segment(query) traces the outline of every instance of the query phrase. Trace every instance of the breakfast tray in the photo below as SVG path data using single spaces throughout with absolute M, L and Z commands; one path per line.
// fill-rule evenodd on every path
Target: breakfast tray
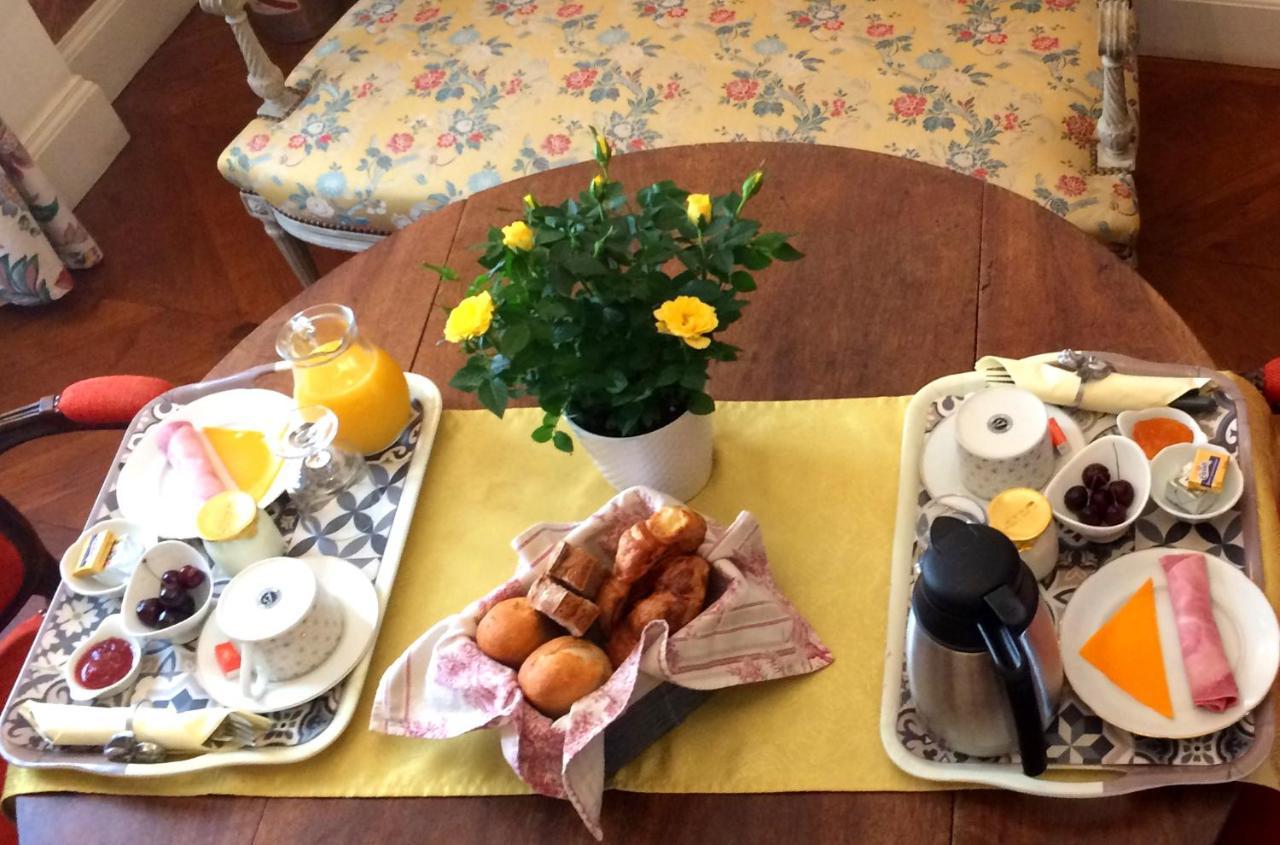
M 1243 778 L 1267 758 L 1274 738 L 1273 690 L 1254 711 L 1226 729 L 1201 737 L 1179 740 L 1139 737 L 1102 720 L 1065 685 L 1057 716 L 1046 733 L 1050 771 L 1042 778 L 1027 777 L 1013 758 L 975 758 L 950 750 L 931 734 L 918 716 L 905 671 L 906 624 L 919 549 L 916 540 L 922 508 L 931 499 L 922 486 L 920 469 L 924 444 L 938 422 L 955 411 L 964 397 L 988 386 L 981 372 L 945 376 L 924 387 L 913 398 L 906 411 L 891 579 L 889 618 L 881 712 L 881 738 L 890 758 L 907 773 L 931 780 L 978 783 L 1033 794 L 1068 797 L 1088 797 L 1119 794 L 1173 784 L 1226 782 Z M 1203 552 L 1229 561 L 1261 587 L 1263 578 L 1251 440 L 1243 398 L 1235 384 L 1219 372 L 1186 366 L 1153 364 L 1106 353 L 1094 353 L 1110 362 L 1118 372 L 1136 375 L 1206 377 L 1218 408 L 1198 420 L 1212 444 L 1228 449 L 1244 472 L 1245 490 L 1238 504 L 1221 517 L 1196 525 L 1180 522 L 1149 502 L 1133 527 L 1113 543 L 1071 546 L 1078 541 L 1054 522 L 1062 539 L 1058 565 L 1043 594 L 1057 623 L 1078 585 L 1112 558 L 1161 545 Z M 1116 432 L 1115 416 L 1066 408 L 1088 441 Z
M 0 754 L 14 766 L 68 768 L 115 776 L 152 777 L 234 765 L 287 763 L 311 757 L 331 744 L 346 728 L 354 713 L 373 651 L 372 646 L 351 674 L 333 689 L 306 704 L 271 714 L 272 724 L 256 747 L 216 752 L 150 764 L 110 762 L 98 748 L 50 747 L 15 710 L 23 701 L 70 702 L 62 671 L 76 645 L 105 617 L 120 610 L 121 597 L 90 598 L 76 595 L 60 584 L 0 719 Z M 406 373 L 414 414 L 396 443 L 369 459 L 367 475 L 315 513 L 302 518 L 285 496 L 266 508 L 286 538 L 288 556 L 331 555 L 345 559 L 368 575 L 378 593 L 381 614 L 386 608 L 432 448 L 442 408 L 440 392 L 429 378 Z M 196 644 L 147 643 L 138 680 L 132 689 L 96 702 L 104 706 L 126 706 L 143 702 L 184 712 L 215 706 L 195 678 Z M 119 470 L 147 430 L 190 401 L 221 390 L 246 386 L 260 376 L 282 369 L 284 364 L 264 365 L 224 379 L 175 388 L 148 405 L 131 422 L 93 508 L 87 526 L 117 515 L 116 487 Z M 215 579 L 214 592 L 217 596 L 228 579 Z

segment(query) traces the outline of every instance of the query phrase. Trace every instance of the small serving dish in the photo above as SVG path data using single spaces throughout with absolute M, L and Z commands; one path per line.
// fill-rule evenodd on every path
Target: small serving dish
M 113 614 L 102 620 L 98 627 L 73 650 L 64 668 L 64 675 L 72 702 L 86 702 L 116 694 L 132 686 L 139 674 L 144 642 L 125 631 L 120 614 Z M 106 686 L 99 688 L 92 688 L 82 685 L 77 678 L 77 669 L 81 662 L 94 647 L 111 639 L 119 639 L 127 643 L 132 653 L 130 668 L 121 678 Z
M 124 595 L 121 615 L 124 629 L 129 635 L 141 639 L 162 639 L 177 644 L 189 642 L 198 635 L 212 604 L 212 580 L 210 564 L 200 552 L 183 542 L 175 540 L 165 540 L 148 549 L 131 577 Z M 188 565 L 198 568 L 204 576 L 199 585 L 188 591 L 194 602 L 194 610 L 190 616 L 180 621 L 163 627 L 153 628 L 146 625 L 138 615 L 138 604 L 145 599 L 158 598 L 162 585 L 162 575 L 168 570 L 181 570 Z
M 60 561 L 60 575 L 67 589 L 76 594 L 89 597 L 101 597 L 118 596 L 124 593 L 130 576 L 137 563 L 137 559 L 118 565 L 110 565 L 100 573 L 75 576 L 72 572 L 84 546 L 96 535 L 109 530 L 121 538 L 120 542 L 128 542 L 138 547 L 139 557 L 148 548 L 156 543 L 157 538 L 142 525 L 122 518 L 113 518 L 97 523 L 83 533 L 64 553 Z
M 1152 470 L 1142 449 L 1133 441 L 1123 436 L 1109 435 L 1096 439 L 1074 455 L 1055 475 L 1044 491 L 1059 522 L 1066 528 L 1091 542 L 1100 543 L 1111 542 L 1123 535 L 1135 522 L 1145 506 L 1152 489 Z M 1126 519 L 1120 524 L 1108 526 L 1088 525 L 1078 520 L 1066 506 L 1064 498 L 1068 489 L 1082 483 L 1082 473 L 1085 467 L 1094 463 L 1106 466 L 1113 480 L 1126 480 L 1133 486 L 1134 496 L 1126 511 Z
M 1194 418 L 1182 411 L 1171 407 L 1155 407 L 1137 411 L 1124 411 L 1117 415 L 1116 422 L 1117 427 L 1122 435 L 1132 440 L 1134 439 L 1134 427 L 1138 422 L 1160 418 L 1172 420 L 1188 428 L 1192 435 L 1191 443 L 1198 444 L 1203 444 L 1207 442 L 1207 436 Z
M 1238 502 L 1243 492 L 1244 478 L 1238 463 L 1223 450 L 1217 447 L 1193 443 L 1183 443 L 1169 446 L 1162 450 L 1151 463 L 1151 497 L 1160 509 L 1183 522 L 1198 523 L 1210 521 L 1224 514 Z M 1212 509 L 1199 514 L 1185 512 L 1169 502 L 1165 495 L 1167 484 L 1184 466 L 1192 461 L 1198 449 L 1204 449 L 1229 458 L 1223 489 Z

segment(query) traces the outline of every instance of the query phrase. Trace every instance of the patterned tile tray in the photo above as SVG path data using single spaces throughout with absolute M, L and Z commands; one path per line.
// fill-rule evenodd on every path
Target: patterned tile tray
M 350 724 L 373 648 L 347 679 L 327 693 L 303 705 L 269 715 L 273 723 L 258 747 L 219 752 L 154 764 L 112 763 L 96 749 L 51 748 L 15 710 L 23 701 L 70 702 L 62 670 L 78 642 L 105 617 L 120 610 L 120 598 L 86 598 L 59 587 L 0 720 L 0 752 L 12 765 L 71 768 L 107 775 L 149 777 L 231 765 L 286 763 L 312 756 L 327 747 Z M 267 508 L 286 538 L 289 556 L 330 555 L 346 559 L 372 579 L 385 610 L 434 440 L 442 405 L 438 388 L 426 377 L 407 373 L 415 413 L 396 443 L 370 459 L 368 476 L 324 506 L 321 511 L 301 518 L 286 496 Z M 123 706 L 143 702 L 187 711 L 215 706 L 195 678 L 195 643 L 176 646 L 166 642 L 148 643 L 137 684 L 130 690 L 96 702 L 104 706 Z M 140 412 L 128 429 L 87 524 L 118 515 L 115 491 L 118 472 L 147 429 L 198 396 L 234 386 L 274 368 L 268 365 L 211 385 L 188 385 L 165 395 Z M 214 592 L 218 595 L 228 579 L 215 579 Z
M 1016 760 L 1009 758 L 973 758 L 949 749 L 931 734 L 919 718 L 905 672 L 905 622 L 919 549 L 915 542 L 922 507 L 931 499 L 919 481 L 919 461 L 924 443 L 941 420 L 953 413 L 966 395 L 986 387 L 981 375 L 970 373 L 940 379 L 920 390 L 908 411 L 904 442 L 881 726 L 885 746 L 896 763 L 912 774 L 933 779 L 979 782 L 1038 794 L 1083 796 L 1121 793 L 1173 783 L 1216 782 L 1241 778 L 1263 761 L 1271 746 L 1274 729 L 1270 694 L 1259 708 L 1225 730 L 1194 739 L 1172 740 L 1137 736 L 1101 720 L 1066 684 L 1056 718 L 1047 731 L 1047 754 L 1052 769 L 1109 770 L 1096 781 L 1068 782 L 1024 777 Z M 1077 588 L 1090 575 L 1113 559 L 1136 550 L 1166 546 L 1202 551 L 1229 561 L 1261 585 L 1262 575 L 1249 435 L 1236 386 L 1215 372 L 1194 372 L 1214 379 L 1218 409 L 1198 420 L 1211 442 L 1231 452 L 1246 470 L 1246 490 L 1237 506 L 1216 520 L 1195 525 L 1178 521 L 1149 502 L 1133 528 L 1114 542 L 1096 545 L 1060 528 L 1060 563 L 1043 591 L 1056 622 Z M 1103 435 L 1117 433 L 1114 416 L 1068 408 L 1089 442 Z M 1105 354 L 1122 373 L 1188 375 L 1192 368 L 1155 365 Z

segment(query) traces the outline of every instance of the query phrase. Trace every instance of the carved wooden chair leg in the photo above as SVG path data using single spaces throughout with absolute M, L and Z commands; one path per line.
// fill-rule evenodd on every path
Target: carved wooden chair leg
M 312 257 L 305 243 L 288 232 L 281 227 L 270 204 L 261 197 L 254 194 L 242 192 L 240 198 L 251 216 L 261 221 L 267 234 L 275 243 L 303 287 L 309 286 L 317 280 L 318 274 Z
M 1136 156 L 1136 126 L 1128 106 L 1124 66 L 1131 47 L 1130 30 L 1130 0 L 1099 0 L 1100 27 L 1099 46 L 1103 80 L 1102 114 L 1097 124 L 1097 164 L 1100 169 L 1122 169 L 1130 172 L 1134 169 Z

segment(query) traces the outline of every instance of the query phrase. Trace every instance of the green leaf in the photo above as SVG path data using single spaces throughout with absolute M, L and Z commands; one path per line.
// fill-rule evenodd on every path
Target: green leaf
M 730 281 L 734 289 L 740 292 L 749 292 L 757 289 L 756 283 L 750 273 L 743 271 L 735 271 L 731 276 Z
M 527 323 L 516 323 L 509 326 L 502 332 L 499 347 L 508 358 L 514 357 L 526 347 L 531 339 L 531 332 Z
M 758 270 L 763 269 L 769 266 L 771 262 L 771 258 L 766 254 L 752 247 L 748 246 L 735 250 L 735 259 L 749 270 Z
M 554 427 L 544 425 L 537 428 L 531 433 L 531 437 L 535 442 L 542 443 L 550 441 L 555 431 Z
M 704 366 L 700 361 L 684 373 L 680 379 L 681 386 L 693 391 L 701 392 L 707 381 L 707 375 Z
M 668 364 L 661 370 L 656 379 L 657 386 L 667 386 L 680 381 L 682 373 L 682 366 L 675 364 Z
M 475 391 L 489 376 L 488 367 L 483 357 L 476 357 L 469 360 L 466 365 L 459 369 L 450 380 L 450 385 L 457 389 L 469 392 Z
M 775 259 L 783 261 L 795 261 L 804 257 L 803 253 L 797 250 L 788 243 L 783 243 L 772 251 L 772 254 Z
M 458 274 L 452 268 L 442 265 L 438 265 L 427 262 L 423 262 L 421 265 L 423 269 L 434 272 L 444 281 L 453 281 L 458 279 Z
M 477 391 L 478 398 L 484 407 L 500 418 L 503 417 L 508 398 L 508 390 L 506 384 L 499 379 L 493 378 L 481 383 Z
M 699 392 L 690 396 L 688 403 L 688 410 L 697 415 L 704 415 L 712 413 L 715 409 L 715 404 L 713 399 L 705 393 Z
M 573 441 L 565 432 L 559 431 L 555 431 L 553 437 L 554 447 L 563 452 L 572 454 L 573 450 Z

